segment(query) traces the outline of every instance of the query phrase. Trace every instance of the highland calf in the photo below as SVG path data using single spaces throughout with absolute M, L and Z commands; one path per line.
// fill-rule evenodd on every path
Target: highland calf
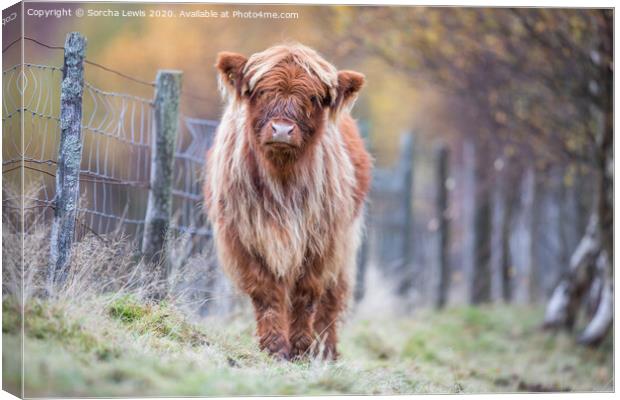
M 320 354 L 326 358 L 337 358 L 337 321 L 349 301 L 355 268 L 355 259 L 363 224 L 363 203 L 369 189 L 371 173 L 371 160 L 349 112 L 364 82 L 364 76 L 354 71 L 338 71 L 313 50 L 300 44 L 275 46 L 247 58 L 239 54 L 224 52 L 219 54 L 216 65 L 220 75 L 220 87 L 227 103 L 213 146 L 208 155 L 205 188 L 206 208 L 215 233 L 215 240 L 220 264 L 238 287 L 250 297 L 255 310 L 260 347 L 278 358 L 293 359 Z

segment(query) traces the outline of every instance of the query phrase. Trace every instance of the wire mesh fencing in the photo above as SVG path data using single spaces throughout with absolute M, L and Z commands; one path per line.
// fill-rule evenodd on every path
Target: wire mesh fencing
M 205 215 L 202 208 L 202 187 L 205 164 L 206 151 L 211 147 L 217 123 L 213 121 L 182 116 L 176 148 L 174 164 L 174 178 L 172 191 L 173 199 L 173 221 L 172 228 L 181 233 L 209 237 L 210 233 L 206 226 Z
M 3 207 L 9 210 L 13 221 L 11 225 L 15 226 L 18 212 L 23 207 L 23 221 L 26 232 L 40 220 L 53 217 L 54 180 L 59 140 L 59 113 L 60 107 L 59 90 L 62 73 L 61 66 L 26 64 L 13 66 L 3 71 L 3 115 L 2 119 L 3 129 L 3 175 L 7 184 L 4 190 Z M 19 184 L 22 180 L 27 190 L 21 198 Z
M 79 172 L 79 220 L 75 233 L 77 240 L 88 232 L 101 236 L 114 232 L 121 232 L 139 242 L 142 237 L 150 186 L 154 125 L 154 100 L 127 93 L 111 92 L 85 79 L 82 95 L 81 142 L 82 148 Z M 18 230 L 22 214 L 25 231 L 41 223 L 49 223 L 54 217 L 58 155 L 61 138 L 61 87 L 63 79 L 63 66 L 24 63 L 15 65 L 3 70 L 2 90 L 3 94 L 2 116 L 3 132 L 3 177 L 4 181 L 3 218 Z M 206 152 L 211 143 L 218 122 L 181 115 L 178 125 L 173 165 L 172 205 L 170 226 L 172 235 L 184 235 L 190 238 L 188 252 L 209 240 L 210 232 L 202 208 L 202 179 Z M 137 79 L 86 59 L 83 68 L 99 68 L 127 79 L 155 87 L 154 83 Z M 62 46 L 51 46 L 30 38 L 23 39 L 51 49 L 63 50 Z M 23 176 L 24 194 L 19 188 Z M 3 48 L 4 52 L 15 43 Z
M 98 234 L 103 234 L 122 229 L 127 234 L 138 236 L 142 231 L 144 224 L 144 210 L 148 195 L 151 157 L 152 100 L 121 93 L 107 92 L 85 81 L 83 102 L 84 110 L 82 129 L 83 146 L 80 172 L 81 196 L 80 211 L 89 227 Z

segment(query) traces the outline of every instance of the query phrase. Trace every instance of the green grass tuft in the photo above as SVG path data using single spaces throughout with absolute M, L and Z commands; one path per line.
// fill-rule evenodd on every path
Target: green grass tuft
M 12 297 L 8 297 L 3 299 L 2 304 L 2 312 L 3 316 L 2 321 L 2 332 L 7 333 L 16 334 L 21 331 L 21 325 L 22 321 L 21 314 L 21 310 L 17 304 Z
M 122 322 L 129 323 L 135 322 L 147 314 L 147 308 L 143 304 L 139 304 L 133 296 L 129 295 L 124 295 L 113 302 L 109 307 L 109 315 L 114 318 L 118 319 Z
M 486 308 L 471 307 L 467 307 L 462 310 L 462 315 L 464 326 L 464 328 L 469 329 L 476 333 L 477 333 L 494 329 L 496 326 L 497 322 L 492 319 L 492 314 L 487 311 Z
M 206 334 L 196 326 L 188 323 L 182 316 L 181 312 L 164 302 L 157 304 L 141 304 L 133 296 L 127 295 L 121 297 L 113 302 L 109 307 L 109 315 L 127 325 L 128 329 L 132 330 L 141 335 L 152 335 L 162 338 L 167 338 L 182 344 L 188 344 L 192 346 L 206 345 L 208 342 Z
M 438 362 L 438 357 L 436 353 L 429 347 L 428 342 L 427 336 L 423 334 L 417 333 L 409 338 L 404 348 L 402 353 L 403 357 L 406 357 L 416 359 L 420 359 L 426 362 Z

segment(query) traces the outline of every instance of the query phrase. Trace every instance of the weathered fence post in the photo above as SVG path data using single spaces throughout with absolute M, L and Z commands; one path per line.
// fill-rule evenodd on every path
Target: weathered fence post
M 402 201 L 402 206 L 404 210 L 403 233 L 402 264 L 405 275 L 400 284 L 398 290 L 399 294 L 404 295 L 412 288 L 414 281 L 413 261 L 414 247 L 413 195 L 414 159 L 414 137 L 410 132 L 401 137 L 401 150 L 398 170 L 402 175 L 402 188 L 403 192 Z
M 448 293 L 450 282 L 449 247 L 449 226 L 448 205 L 448 160 L 449 154 L 447 146 L 440 146 L 436 151 L 436 180 L 437 184 L 436 205 L 436 209 L 438 221 L 438 248 L 439 268 L 437 292 L 437 296 L 435 306 L 439 309 L 444 307 L 447 301 Z
M 364 229 L 362 240 L 357 256 L 357 264 L 356 279 L 354 291 L 354 299 L 356 303 L 360 302 L 363 298 L 365 294 L 365 284 L 368 261 L 369 243 L 369 235 L 370 233 L 368 229 Z M 365 143 L 366 148 L 370 151 L 371 146 L 368 122 L 360 123 L 360 129 L 361 135 Z M 370 226 L 370 211 L 369 213 L 370 205 L 367 201 L 362 212 L 366 214 L 366 227 Z
M 79 178 L 82 148 L 81 131 L 82 109 L 82 100 L 84 80 L 83 62 L 86 48 L 86 39 L 76 31 L 68 34 L 64 48 L 64 56 L 63 77 L 61 85 L 61 95 L 60 124 L 61 134 L 56 176 L 56 194 L 54 200 L 54 219 L 52 223 L 51 234 L 50 262 L 48 269 L 48 290 L 51 294 L 54 285 L 64 282 L 67 276 L 72 244 L 74 237 L 79 195 Z
M 170 226 L 171 210 L 172 174 L 178 126 L 179 101 L 181 89 L 182 71 L 160 70 L 157 75 L 154 108 L 154 124 L 155 132 L 152 138 L 151 155 L 150 188 L 147 207 L 142 245 L 142 252 L 148 262 L 157 263 L 166 263 L 165 240 Z
M 365 294 L 366 284 L 366 277 L 368 262 L 368 233 L 367 229 L 365 229 L 360 247 L 358 251 L 357 260 L 357 264 L 356 279 L 354 291 L 354 299 L 356 303 L 360 302 L 363 298 Z M 366 213 L 366 210 L 361 211 Z M 364 207 L 367 208 L 368 206 Z

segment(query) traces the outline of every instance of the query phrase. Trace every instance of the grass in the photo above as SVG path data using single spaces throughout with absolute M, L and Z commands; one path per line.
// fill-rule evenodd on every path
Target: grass
M 196 320 L 196 308 L 210 295 L 216 300 L 229 295 L 218 289 L 217 293 L 205 292 L 206 267 L 212 258 L 209 254 L 197 254 L 181 267 L 172 268 L 169 295 L 159 303 L 146 300 L 161 287 L 151 266 L 146 266 L 134 256 L 134 249 L 126 238 L 107 235 L 105 240 L 89 235 L 74 245 L 67 281 L 52 297 L 45 299 L 45 275 L 48 259 L 48 226 L 35 226 L 23 239 L 3 228 L 3 299 L 2 303 L 3 361 L 3 388 L 17 394 L 21 386 L 21 348 L 24 344 L 24 397 L 51 397 L 236 395 L 470 393 L 561 390 L 580 391 L 613 391 L 613 351 L 611 337 L 596 350 L 576 345 L 574 336 L 565 333 L 553 334 L 538 330 L 543 310 L 516 306 L 455 307 L 439 312 L 420 310 L 410 316 L 395 316 L 385 312 L 391 300 L 380 281 L 374 279 L 372 307 L 352 314 L 341 330 L 340 361 L 327 363 L 318 361 L 291 363 L 275 361 L 257 349 L 253 317 L 233 295 L 238 312 Z M 21 307 L 14 299 L 26 297 L 23 321 L 25 336 L 21 337 L 22 328 Z
M 541 318 L 540 310 L 515 306 L 463 307 L 437 312 L 423 310 L 409 318 L 366 319 L 353 317 L 343 326 L 341 342 L 342 358 L 337 362 L 284 363 L 273 360 L 257 349 L 252 317 L 248 314 L 191 321 L 171 304 L 145 302 L 131 295 L 97 295 L 79 302 L 30 300 L 25 310 L 25 396 L 42 396 L 222 395 L 327 394 L 469 393 L 531 391 L 613 391 L 613 356 L 611 340 L 597 349 L 578 347 L 570 335 L 542 332 L 537 328 Z M 3 299 L 3 356 L 5 385 L 16 387 L 19 381 L 20 320 L 16 303 Z

